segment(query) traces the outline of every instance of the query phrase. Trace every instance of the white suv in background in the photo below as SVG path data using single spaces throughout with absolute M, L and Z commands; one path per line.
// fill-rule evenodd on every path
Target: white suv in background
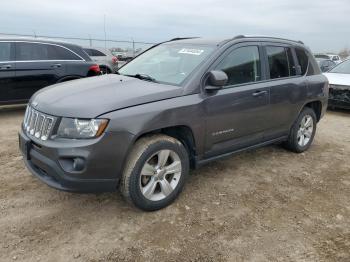
M 337 55 L 332 54 L 328 54 L 329 58 L 330 56 L 330 60 L 331 60 L 337 64 L 341 63 L 342 62 L 341 58 Z
M 332 61 L 337 64 L 341 63 L 342 61 L 340 57 L 338 56 L 340 55 L 332 54 L 315 54 L 315 56 L 314 54 L 315 58 L 328 59 Z

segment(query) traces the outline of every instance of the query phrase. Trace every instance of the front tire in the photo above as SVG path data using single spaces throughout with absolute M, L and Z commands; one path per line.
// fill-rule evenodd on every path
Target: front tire
M 182 190 L 189 172 L 189 159 L 187 151 L 181 142 L 174 138 L 164 135 L 147 136 L 138 140 L 130 153 L 121 179 L 120 190 L 126 200 L 130 202 L 139 208 L 148 211 L 154 211 L 166 207 L 174 201 Z
M 315 135 L 317 122 L 316 116 L 314 110 L 306 106 L 301 112 L 292 127 L 287 141 L 284 144 L 286 148 L 292 151 L 297 153 L 301 153 L 307 150 L 311 145 L 313 141 Z

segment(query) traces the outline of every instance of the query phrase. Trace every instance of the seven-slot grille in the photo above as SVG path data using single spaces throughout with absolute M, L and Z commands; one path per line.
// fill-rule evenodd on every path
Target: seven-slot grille
M 34 109 L 28 105 L 25 114 L 24 118 L 23 127 L 27 134 L 35 137 L 42 140 L 47 140 L 49 137 L 55 122 L 55 117 L 44 114 Z

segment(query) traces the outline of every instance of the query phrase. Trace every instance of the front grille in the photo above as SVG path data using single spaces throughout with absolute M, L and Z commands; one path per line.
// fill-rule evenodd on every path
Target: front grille
M 28 104 L 25 114 L 23 124 L 23 128 L 27 135 L 43 140 L 47 140 L 49 137 L 52 131 L 56 118 L 52 116 L 42 113 L 34 109 L 30 106 Z

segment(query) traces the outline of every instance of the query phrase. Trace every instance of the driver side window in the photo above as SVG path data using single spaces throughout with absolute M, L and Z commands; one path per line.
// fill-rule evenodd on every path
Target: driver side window
M 244 47 L 240 47 L 234 50 L 225 57 L 219 64 L 216 68 L 216 70 L 221 70 L 225 72 L 228 76 L 228 80 L 226 86 L 230 86 L 235 85 L 256 82 L 261 80 L 261 68 L 259 52 L 258 46 L 246 46 Z

